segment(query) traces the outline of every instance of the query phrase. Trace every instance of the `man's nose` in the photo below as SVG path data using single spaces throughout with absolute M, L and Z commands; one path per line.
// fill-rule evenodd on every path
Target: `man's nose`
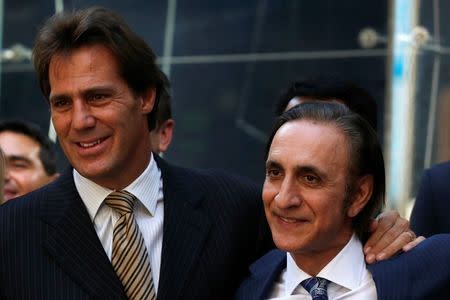
M 73 104 L 72 117 L 72 126 L 76 129 L 81 130 L 95 126 L 95 118 L 92 113 L 91 108 L 86 102 L 80 99 L 79 100 L 75 100 Z
M 302 203 L 300 189 L 300 188 L 293 179 L 285 178 L 282 183 L 279 191 L 274 200 L 276 201 L 279 208 L 288 208 L 298 206 Z

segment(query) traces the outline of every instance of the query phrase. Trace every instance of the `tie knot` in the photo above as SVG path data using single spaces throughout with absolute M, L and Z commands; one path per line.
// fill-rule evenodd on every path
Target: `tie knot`
M 301 284 L 308 292 L 312 297 L 312 299 L 316 300 L 323 299 L 328 299 L 327 294 L 327 286 L 329 282 L 327 279 L 319 277 L 311 277 L 301 282 Z
M 120 215 L 133 212 L 133 208 L 136 198 L 134 195 L 126 191 L 117 191 L 110 193 L 104 200 L 105 204 L 119 212 Z

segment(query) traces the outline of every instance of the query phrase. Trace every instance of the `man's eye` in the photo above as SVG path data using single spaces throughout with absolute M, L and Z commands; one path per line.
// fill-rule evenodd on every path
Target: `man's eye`
M 270 169 L 266 171 L 267 175 L 267 176 L 272 177 L 276 177 L 280 175 L 282 173 L 277 169 Z
M 69 101 L 64 99 L 60 99 L 52 101 L 52 106 L 56 108 L 60 108 L 68 105 Z
M 319 178 L 315 176 L 311 175 L 305 175 L 304 178 L 306 182 L 311 183 L 317 183 L 319 182 Z
M 14 164 L 10 164 L 10 168 L 11 167 L 15 169 L 24 169 L 28 168 L 28 165 L 24 163 L 12 163 Z
M 107 98 L 107 95 L 103 94 L 95 94 L 91 96 L 90 99 L 92 101 L 99 101 L 103 100 Z

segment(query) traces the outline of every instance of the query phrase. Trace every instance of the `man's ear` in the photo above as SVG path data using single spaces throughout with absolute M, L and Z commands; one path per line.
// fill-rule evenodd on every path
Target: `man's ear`
M 173 119 L 168 119 L 162 124 L 161 125 L 159 130 L 160 132 L 159 144 L 158 147 L 160 152 L 165 152 L 168 148 L 170 144 L 172 139 L 175 122 Z
M 142 92 L 141 98 L 142 102 L 141 105 L 142 112 L 143 114 L 147 114 L 151 112 L 152 111 L 155 104 L 156 94 L 156 88 L 148 88 L 143 94 Z
M 373 175 L 365 175 L 357 180 L 352 196 L 352 201 L 350 205 L 347 210 L 347 216 L 352 218 L 358 215 L 368 202 L 370 200 L 373 190 Z

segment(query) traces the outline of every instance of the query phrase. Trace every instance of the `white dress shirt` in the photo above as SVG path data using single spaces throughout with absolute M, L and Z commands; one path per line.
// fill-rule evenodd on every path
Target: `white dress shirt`
M 318 273 L 316 277 L 321 277 L 330 281 L 327 288 L 328 300 L 351 300 L 358 300 L 356 299 L 366 300 L 377 299 L 376 287 L 371 274 L 367 269 L 364 257 L 362 245 L 354 233 L 353 236 L 342 250 Z M 287 267 L 281 274 L 278 280 L 275 282 L 268 299 L 302 300 L 312 299 L 309 293 L 302 287 L 300 283 L 311 276 L 299 268 L 290 254 L 288 252 L 287 257 Z
M 123 189 L 135 195 L 138 200 L 134 207 L 134 215 L 145 242 L 150 261 L 154 285 L 157 293 L 160 271 L 163 230 L 164 207 L 163 204 L 163 186 L 161 172 L 151 154 L 151 156 L 149 164 L 142 174 L 128 186 Z M 113 190 L 105 188 L 82 176 L 74 169 L 73 175 L 76 188 L 81 197 L 94 224 L 95 229 L 109 259 L 111 260 L 112 252 L 113 228 L 119 217 L 118 213 L 107 205 L 102 202 Z

